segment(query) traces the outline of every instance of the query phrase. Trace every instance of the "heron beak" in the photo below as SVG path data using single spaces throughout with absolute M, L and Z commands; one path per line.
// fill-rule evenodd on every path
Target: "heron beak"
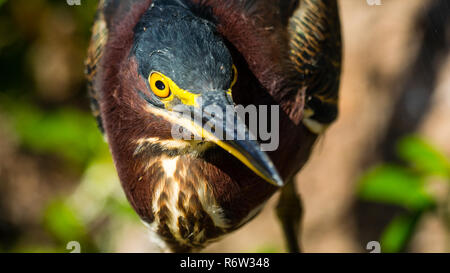
M 239 119 L 237 114 L 234 110 L 234 105 L 231 96 L 222 91 L 208 92 L 208 95 L 203 94 L 200 98 L 201 103 L 197 103 L 195 107 L 190 107 L 191 111 L 191 115 L 194 119 L 192 123 L 196 134 L 206 140 L 213 142 L 231 154 L 264 180 L 276 186 L 280 187 L 284 185 L 283 181 L 272 161 L 264 151 L 262 151 L 260 146 L 256 139 L 249 137 L 252 135 L 245 123 Z

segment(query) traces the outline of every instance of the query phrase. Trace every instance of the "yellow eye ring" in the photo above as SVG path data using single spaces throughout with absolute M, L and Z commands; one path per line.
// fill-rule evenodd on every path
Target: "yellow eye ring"
M 149 78 L 149 82 L 152 92 L 157 96 L 161 98 L 166 98 L 170 96 L 170 88 L 168 80 L 162 75 L 156 72 L 154 72 L 150 74 Z
M 233 79 L 231 84 L 231 88 L 232 87 L 236 84 L 238 76 L 238 72 L 236 67 L 233 63 L 232 67 L 232 71 Z

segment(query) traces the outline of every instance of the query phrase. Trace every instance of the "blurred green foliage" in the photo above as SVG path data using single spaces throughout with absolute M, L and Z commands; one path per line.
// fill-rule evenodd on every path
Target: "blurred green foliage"
M 56 0 L 0 0 L 0 130 L 15 141 L 3 143 L 0 138 L 0 146 L 15 144 L 10 150 L 12 159 L 18 154 L 23 158 L 39 163 L 36 171 L 20 166 L 19 162 L 12 164 L 18 167 L 16 172 L 27 172 L 30 183 L 46 183 L 50 172 L 56 173 L 58 181 L 48 181 L 49 185 L 57 185 L 48 192 L 32 192 L 40 201 L 45 193 L 43 203 L 34 204 L 39 215 L 32 215 L 9 228 L 15 229 L 11 234 L 19 234 L 14 240 L 4 241 L 0 238 L 0 251 L 25 252 L 70 252 L 66 247 L 67 242 L 76 241 L 80 243 L 82 252 L 114 251 L 119 236 L 114 236 L 131 225 L 143 226 L 124 196 L 107 146 L 90 111 L 84 76 L 84 61 L 91 33 L 91 28 L 98 1 L 81 1 L 81 6 L 69 6 L 66 1 Z M 9 204 L 0 203 L 0 234 L 4 222 L 10 221 L 8 213 Z M 0 172 L 0 182 L 15 185 L 15 177 L 3 176 Z M 0 198 L 11 193 L 0 191 Z M 43 165 L 46 171 L 39 172 Z M 9 183 L 1 179 L 10 179 Z
M 21 145 L 33 152 L 43 154 L 52 154 L 57 155 L 68 161 L 69 165 L 75 165 L 81 168 L 85 168 L 93 158 L 101 154 L 105 155 L 108 151 L 99 131 L 90 113 L 83 112 L 74 108 L 64 107 L 54 110 L 46 111 L 29 102 L 19 101 L 3 98 L 0 105 L 10 118 L 16 133 L 19 136 Z
M 380 240 L 383 252 L 399 252 L 404 251 L 413 235 L 421 217 L 428 212 L 435 212 L 438 206 L 448 207 L 448 199 L 444 200 L 439 200 L 428 191 L 429 185 L 432 178 L 438 177 L 450 183 L 450 160 L 437 149 L 423 139 L 417 136 L 409 136 L 400 140 L 397 146 L 397 152 L 400 158 L 404 160 L 404 164 L 382 164 L 373 168 L 364 175 L 359 185 L 358 192 L 359 196 L 364 200 L 396 205 L 406 209 L 407 213 L 397 216 L 386 228 L 382 235 Z M 449 191 L 446 196 L 450 196 Z
M 76 238 L 82 238 L 86 236 L 87 232 L 85 228 L 84 224 L 75 211 L 62 200 L 53 200 L 48 206 L 44 214 L 44 224 L 47 230 L 54 235 L 54 237 L 58 239 L 62 242 L 67 242 Z
M 427 192 L 421 177 L 409 170 L 402 167 L 390 165 L 381 165 L 370 171 L 364 178 L 360 188 L 359 193 L 362 198 L 380 202 L 388 203 L 403 206 L 411 210 L 420 210 L 432 206 L 434 203 L 433 199 Z
M 403 251 L 407 245 L 413 235 L 421 215 L 422 215 L 421 211 L 417 211 L 417 212 L 406 215 L 400 215 L 394 218 L 385 229 L 382 235 L 380 240 L 383 252 L 394 253 Z
M 65 252 L 65 249 L 62 249 L 61 246 L 65 246 L 68 242 L 75 241 L 79 242 L 83 247 L 85 251 L 92 252 L 94 251 L 91 240 L 88 236 L 88 232 L 87 227 L 75 210 L 63 200 L 52 200 L 44 212 L 43 219 L 43 225 L 47 232 L 51 234 L 53 238 L 56 242 L 56 246 L 60 246 L 60 248 L 56 248 L 53 252 Z
M 398 153 L 401 158 L 410 163 L 412 169 L 418 171 L 424 176 L 430 176 L 435 175 L 440 176 L 445 178 L 449 178 L 450 174 L 450 160 L 443 154 L 437 149 L 428 143 L 424 140 L 418 137 L 411 136 L 403 139 L 399 142 L 398 147 Z
M 250 251 L 253 253 L 281 253 L 285 250 L 274 244 L 264 244 L 256 249 L 255 251 Z
M 81 111 L 75 108 L 63 107 L 56 109 L 46 110 L 30 102 L 14 100 L 6 96 L 0 96 L 0 104 L 3 114 L 7 115 L 20 144 L 25 151 L 36 154 L 51 155 L 61 159 L 65 164 L 81 174 L 80 183 L 72 194 L 64 197 L 56 196 L 49 201 L 42 213 L 42 226 L 53 240 L 45 244 L 35 245 L 19 245 L 13 250 L 19 252 L 68 252 L 64 245 L 71 241 L 76 241 L 81 244 L 83 252 L 89 252 L 106 251 L 111 248 L 113 238 L 104 236 L 103 234 L 112 234 L 111 227 L 122 221 L 139 223 L 139 220 L 122 193 L 112 162 L 107 145 L 103 139 L 90 112 Z M 103 218 L 106 222 L 98 227 L 98 220 Z M 93 229 L 102 230 L 102 232 L 92 232 Z

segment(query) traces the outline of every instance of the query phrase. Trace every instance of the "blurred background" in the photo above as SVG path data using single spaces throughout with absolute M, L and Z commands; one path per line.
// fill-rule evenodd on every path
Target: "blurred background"
M 372 241 L 379 241 L 383 252 L 450 252 L 450 3 L 445 0 L 383 0 L 379 1 L 363 0 L 340 0 L 344 47 L 344 60 L 339 119 L 319 141 L 311 158 L 297 179 L 304 203 L 305 215 L 302 231 L 302 244 L 306 252 L 370 252 L 366 245 Z M 81 6 L 71 6 L 60 0 L 0 0 L 0 252 L 71 252 L 66 247 L 71 240 L 80 242 L 82 252 L 151 252 L 156 250 L 146 238 L 146 230 L 127 202 L 122 191 L 106 145 L 90 113 L 83 71 L 86 52 L 97 1 L 81 0 Z M 277 196 L 273 197 L 260 215 L 245 227 L 207 248 L 205 252 L 285 252 L 283 239 L 273 210 Z

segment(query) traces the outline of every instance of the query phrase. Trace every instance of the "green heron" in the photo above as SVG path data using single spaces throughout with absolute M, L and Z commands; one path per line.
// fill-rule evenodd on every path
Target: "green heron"
M 200 250 L 208 244 L 237 229 L 256 216 L 267 200 L 281 187 L 280 199 L 276 208 L 290 251 L 299 251 L 298 232 L 302 208 L 293 180 L 295 175 L 305 163 L 318 136 L 336 119 L 341 57 L 340 24 L 336 0 L 106 0 L 100 1 L 87 58 L 87 75 L 92 107 L 100 128 L 107 139 L 122 186 L 131 205 L 151 231 L 153 241 L 164 251 L 183 252 Z M 277 124 L 279 131 L 279 145 L 274 151 L 261 151 L 261 139 L 236 139 L 236 131 L 224 131 L 231 138 L 222 139 L 213 134 L 213 128 L 204 127 L 205 118 L 194 118 L 207 112 L 205 106 L 212 105 L 224 109 L 229 106 L 270 105 L 280 106 Z M 175 138 L 172 131 L 176 124 L 201 138 Z M 178 106 L 184 106 L 193 119 L 178 115 Z M 244 128 L 244 135 L 248 135 L 248 120 L 238 119 L 237 124 Z M 214 114 L 206 113 L 209 122 L 220 118 Z

